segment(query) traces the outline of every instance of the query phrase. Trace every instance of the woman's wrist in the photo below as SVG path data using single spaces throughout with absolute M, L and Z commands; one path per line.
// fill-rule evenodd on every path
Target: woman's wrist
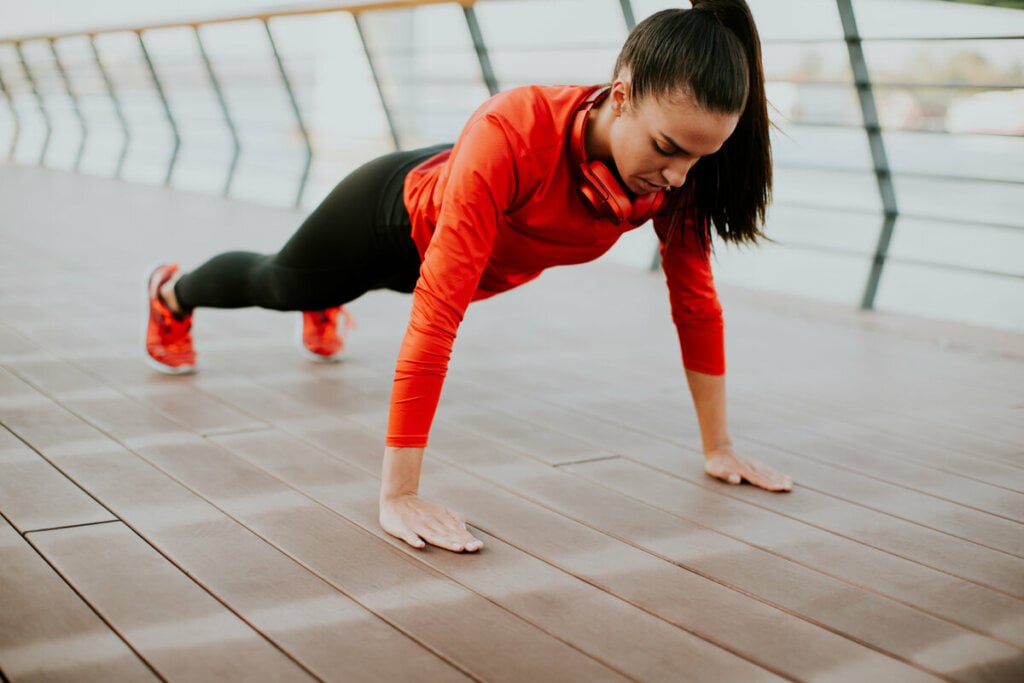
M 380 497 L 381 501 L 393 500 L 403 496 L 417 495 L 424 448 L 404 448 L 388 446 L 385 450 L 382 469 Z
M 703 450 L 705 457 L 710 457 L 723 451 L 730 451 L 734 449 L 734 445 L 730 437 L 726 436 L 712 440 L 705 440 L 703 443 Z

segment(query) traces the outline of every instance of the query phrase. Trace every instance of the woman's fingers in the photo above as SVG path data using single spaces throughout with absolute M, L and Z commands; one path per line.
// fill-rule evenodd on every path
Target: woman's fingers
M 775 491 L 787 491 L 792 489 L 792 481 L 786 476 L 772 470 L 764 470 L 759 468 L 754 470 L 746 477 L 751 483 L 765 489 Z
M 774 490 L 774 488 L 782 485 L 782 477 L 778 472 L 754 462 L 744 459 L 740 462 L 743 478 L 757 486 Z
M 471 536 L 464 526 L 456 527 L 446 525 L 442 527 L 432 526 L 431 528 L 420 531 L 420 536 L 432 545 L 456 552 L 479 550 L 483 543 Z
M 410 530 L 407 530 L 400 535 L 399 538 L 411 546 L 418 549 L 425 547 L 425 543 L 421 537 Z
M 756 486 L 772 491 L 792 491 L 792 480 L 787 476 L 773 469 L 731 452 L 710 458 L 705 465 L 705 471 L 710 475 L 734 485 L 738 485 L 745 480 Z

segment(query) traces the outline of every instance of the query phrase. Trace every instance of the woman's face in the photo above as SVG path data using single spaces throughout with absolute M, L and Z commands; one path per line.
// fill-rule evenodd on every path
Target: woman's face
M 708 111 L 696 104 L 690 96 L 680 92 L 672 97 L 648 97 L 638 102 L 631 102 L 628 96 L 628 81 L 616 81 L 609 96 L 608 105 L 614 118 L 609 126 L 608 146 L 613 164 L 623 183 L 633 194 L 643 194 L 683 185 L 688 172 L 700 158 L 715 153 L 733 132 L 739 120 L 739 113 L 726 114 Z

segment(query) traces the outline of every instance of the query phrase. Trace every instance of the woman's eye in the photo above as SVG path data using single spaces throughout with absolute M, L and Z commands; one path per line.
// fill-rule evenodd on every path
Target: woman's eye
M 656 141 L 654 141 L 653 145 L 656 151 L 660 154 L 664 156 L 671 156 L 674 152 L 671 150 L 665 149 Z

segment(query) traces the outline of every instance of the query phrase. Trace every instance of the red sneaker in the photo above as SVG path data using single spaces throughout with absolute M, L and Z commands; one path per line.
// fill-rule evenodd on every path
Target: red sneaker
M 339 306 L 319 311 L 303 311 L 302 343 L 303 348 L 311 359 L 322 362 L 330 362 L 338 360 L 337 356 L 343 348 L 347 331 L 356 327 L 355 321 L 344 307 Z M 338 319 L 340 315 L 343 320 L 343 325 L 339 331 Z
M 159 290 L 178 270 L 178 264 L 160 264 L 151 271 L 148 280 L 149 318 L 147 323 L 146 338 L 147 363 L 155 369 L 166 374 L 183 374 L 195 372 L 195 354 L 190 333 L 192 316 L 175 316 L 159 295 Z

